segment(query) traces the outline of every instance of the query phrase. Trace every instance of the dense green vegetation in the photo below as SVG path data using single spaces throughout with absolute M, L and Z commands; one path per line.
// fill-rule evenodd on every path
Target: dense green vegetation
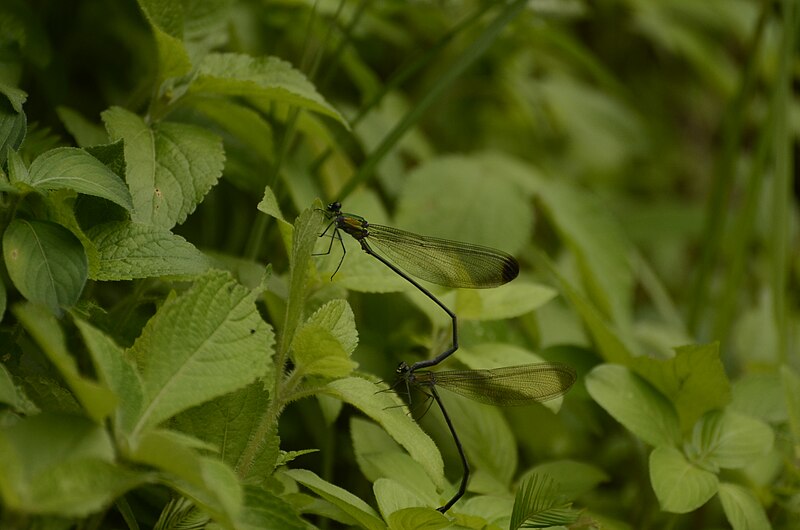
M 122 0 L 118 1 L 3 0 L 0 4 L 0 228 L 3 252 L 0 299 L 0 528 L 240 528 L 437 528 L 800 529 L 800 336 L 796 153 L 800 119 L 797 95 L 799 5 L 792 0 L 445 1 L 324 0 L 319 2 Z M 579 380 L 564 399 L 502 410 L 441 391 L 473 470 L 467 495 L 445 514 L 435 511 L 456 491 L 462 468 L 441 414 L 420 395 L 389 392 L 398 362 L 431 358 L 450 346 L 450 320 L 433 303 L 346 238 L 345 260 L 337 242 L 326 257 L 324 204 L 335 200 L 372 222 L 502 249 L 520 259 L 520 278 L 492 290 L 430 288 L 459 316 L 461 348 L 440 367 L 478 369 L 556 360 L 575 367 Z

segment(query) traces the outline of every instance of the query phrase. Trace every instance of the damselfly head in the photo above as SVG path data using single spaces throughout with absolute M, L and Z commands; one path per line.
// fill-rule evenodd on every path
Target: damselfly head
M 327 212 L 337 214 L 341 213 L 341 203 L 337 201 L 336 201 L 327 205 Z
M 408 373 L 410 369 L 409 365 L 404 361 L 401 361 L 398 366 L 396 370 L 397 374 L 402 376 Z

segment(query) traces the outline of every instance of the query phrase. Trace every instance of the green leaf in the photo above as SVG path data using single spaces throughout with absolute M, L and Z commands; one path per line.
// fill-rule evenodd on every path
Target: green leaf
M 88 261 L 81 243 L 71 232 L 59 225 L 44 221 L 25 220 L 17 218 L 10 223 L 3 236 L 3 250 L 5 262 L 9 275 L 16 288 L 29 300 L 47 306 L 54 314 L 60 314 L 63 307 L 70 307 L 76 303 L 82 291 L 88 275 Z
M 23 113 L 23 106 L 27 99 L 28 95 L 26 92 L 16 87 L 0 81 L 0 93 L 4 95 L 8 100 L 13 110 L 19 113 Z
M 312 209 L 305 209 L 296 220 L 292 237 L 292 243 L 290 267 L 289 292 L 279 351 L 283 354 L 288 351 L 300 321 L 304 307 L 308 273 L 313 249 L 319 234 L 319 230 L 322 220 L 322 213 L 316 209 L 321 206 L 317 201 Z
M 680 432 L 677 414 L 671 403 L 661 394 L 640 377 L 623 366 L 604 364 L 592 370 L 586 377 L 587 390 L 593 399 L 613 417 L 639 438 L 654 446 L 676 444 L 680 439 Z
M 157 0 L 138 0 L 139 5 L 153 30 L 158 52 L 159 80 L 162 81 L 168 78 L 183 76 L 191 70 L 191 62 L 183 43 L 184 11 L 183 3 L 161 2 Z
M 32 415 L 38 413 L 39 409 L 30 401 L 23 390 L 15 385 L 11 375 L 4 365 L 0 364 L 0 403 L 6 404 L 15 411 L 27 415 Z
M 523 526 L 529 528 L 540 528 L 554 526 L 567 526 L 577 521 L 579 514 L 576 510 L 572 510 L 569 505 L 565 505 L 555 482 L 550 475 L 534 472 L 522 482 L 516 495 L 509 526 L 510 530 L 516 530 Z
M 538 258 L 555 278 L 561 291 L 573 306 L 583 320 L 604 359 L 609 362 L 624 364 L 629 364 L 632 357 L 631 350 L 616 329 L 609 323 L 598 308 L 589 300 L 564 277 L 546 255 L 539 253 Z
M 473 157 L 457 156 L 446 156 L 424 162 L 408 176 L 397 206 L 396 227 L 416 233 L 479 244 L 503 250 L 512 254 L 521 250 L 530 239 L 533 222 L 532 212 L 527 199 L 512 182 L 495 178 L 486 178 L 486 174 Z M 469 190 L 470 200 L 452 190 Z
M 306 530 L 308 525 L 297 513 L 293 507 L 281 498 L 277 497 L 260 487 L 246 486 L 244 492 L 244 507 L 237 519 L 236 530 Z
M 444 483 L 443 463 L 438 449 L 428 435 L 424 433 L 407 413 L 407 409 L 399 398 L 392 392 L 376 392 L 386 388 L 386 385 L 378 386 L 362 378 L 350 377 L 329 382 L 324 388 L 323 392 L 355 406 L 382 426 L 426 471 L 431 480 L 439 487 Z
M 283 215 L 280 210 L 278 202 L 271 187 L 266 186 L 264 190 L 264 196 L 257 206 L 258 210 L 276 219 L 283 221 L 284 219 Z
M 301 373 L 319 375 L 326 377 L 343 377 L 349 375 L 358 365 L 349 358 L 357 344 L 358 339 L 354 316 L 350 307 L 345 300 L 338 299 L 328 302 L 316 311 L 303 325 L 295 335 L 292 347 L 297 368 Z
M 271 329 L 261 318 L 255 304 L 257 295 L 237 283 L 226 273 L 216 271 L 199 278 L 188 291 L 179 296 L 170 296 L 148 322 L 130 352 L 136 363 L 144 386 L 145 402 L 135 430 L 140 431 L 156 425 L 185 409 L 243 387 L 266 374 L 275 337 Z
M 599 484 L 610 480 L 609 475 L 600 468 L 588 463 L 571 460 L 557 460 L 540 464 L 534 467 L 532 473 L 547 474 L 555 479 L 558 492 L 567 500 L 573 500 L 592 490 Z
M 498 407 L 477 403 L 441 389 L 440 395 L 451 418 L 469 460 L 473 464 L 477 477 L 479 472 L 484 474 L 484 486 L 480 487 L 477 478 L 472 485 L 472 489 L 481 493 L 505 493 L 509 489 L 518 461 L 518 455 L 516 441 L 507 421 Z
M 584 284 L 592 300 L 605 316 L 625 333 L 630 324 L 633 288 L 633 275 L 628 262 L 632 249 L 619 227 L 608 214 L 608 209 L 598 201 L 591 198 L 588 193 L 572 187 L 561 180 L 543 181 L 537 191 L 547 214 L 577 257 Z
M 14 109 L 11 104 L 5 102 L 0 99 L 0 167 L 4 167 L 10 151 L 16 151 L 21 145 L 24 139 L 27 128 L 27 118 L 20 105 L 18 109 Z
M 391 513 L 388 517 L 387 522 L 391 530 L 436 530 L 448 527 L 452 524 L 449 519 L 443 514 L 435 510 L 428 508 L 418 508 L 412 507 L 397 510 Z
M 28 170 L 24 162 L 18 152 L 14 151 L 8 151 L 8 164 L 9 178 L 11 183 L 29 183 L 29 175 Z
M 400 483 L 388 478 L 380 478 L 373 484 L 373 489 L 381 514 L 386 521 L 392 513 L 405 508 L 414 507 L 425 507 L 424 501 L 415 493 L 413 489 L 409 489 Z
M 74 322 L 81 334 L 91 356 L 95 371 L 102 384 L 110 388 L 119 399 L 115 419 L 117 427 L 123 432 L 129 432 L 138 416 L 143 403 L 143 386 L 135 367 L 125 355 L 123 349 L 116 344 L 111 337 L 79 318 L 75 318 Z
M 734 382 L 732 389 L 732 398 L 729 409 L 754 417 L 773 424 L 786 422 L 788 418 L 787 406 L 779 372 L 754 372 L 745 374 Z
M 800 444 L 800 378 L 794 370 L 787 365 L 783 365 L 780 370 L 782 385 L 786 403 L 790 430 L 795 444 Z
M 756 419 L 731 411 L 710 411 L 695 426 L 692 439 L 693 452 L 692 457 L 702 465 L 707 465 L 715 472 L 719 467 L 732 469 L 744 467 L 758 457 L 763 455 L 771 450 L 774 442 L 774 433 L 768 425 Z
M 126 177 L 132 196 L 134 208 L 131 217 L 132 221 L 143 224 L 149 224 L 169 229 L 185 220 L 220 177 L 224 163 L 224 155 L 221 138 L 199 127 L 185 124 L 162 122 L 150 126 L 140 117 L 119 107 L 113 107 L 101 114 L 112 140 L 124 139 L 127 173 Z
M 4 317 L 7 305 L 7 293 L 5 285 L 3 281 L 0 281 L 0 322 L 2 322 Z
M 248 97 L 265 102 L 276 102 L 291 105 L 330 116 L 347 128 L 349 125 L 342 115 L 319 94 L 313 84 L 299 71 L 287 62 L 275 57 L 251 57 L 246 55 L 231 53 L 211 53 L 204 58 L 198 68 L 198 76 L 189 88 L 189 93 L 214 94 Z
M 210 268 L 210 260 L 193 245 L 180 236 L 158 226 L 139 224 L 126 221 L 107 223 L 93 227 L 86 233 L 98 250 L 100 263 L 98 272 L 92 279 L 104 281 L 115 280 L 127 280 L 163 276 L 200 275 Z
M 101 162 L 84 150 L 76 148 L 62 147 L 45 152 L 34 160 L 29 169 L 29 183 L 35 188 L 41 190 L 69 189 L 85 194 L 105 198 L 117 204 L 130 211 L 133 207 L 130 192 L 120 177 L 115 174 Z
M 724 482 L 719 484 L 719 497 L 728 520 L 734 530 L 771 530 L 772 527 L 762 506 L 750 490 L 738 485 Z
M 351 493 L 322 479 L 311 471 L 300 469 L 284 471 L 286 475 L 315 492 L 319 496 L 340 508 L 365 528 L 370 529 L 382 530 L 386 527 L 375 511 L 362 500 Z
M 172 425 L 181 430 L 218 448 L 220 458 L 234 469 L 238 469 L 240 459 L 249 442 L 255 434 L 260 420 L 270 403 L 269 395 L 265 387 L 271 388 L 272 384 L 266 384 L 260 380 L 243 388 L 192 408 L 178 415 L 173 421 Z M 279 440 L 274 432 L 270 432 L 263 440 L 254 464 L 248 471 L 248 476 L 266 476 L 272 473 L 277 461 Z
M 493 289 L 458 289 L 455 294 L 456 302 L 453 307 L 460 320 L 503 320 L 518 317 L 531 312 L 546 304 L 556 296 L 557 292 L 553 289 L 540 284 L 518 279 L 510 283 Z
M 152 466 L 162 471 L 161 481 L 194 500 L 195 504 L 210 514 L 217 520 L 232 527 L 234 521 L 240 510 L 242 502 L 241 486 L 234 472 L 226 465 L 215 458 L 201 457 L 179 437 L 168 431 L 155 429 L 143 434 L 132 448 L 129 458 L 137 462 Z
M 650 479 L 662 510 L 675 513 L 687 513 L 698 508 L 707 502 L 718 491 L 718 480 L 716 475 L 698 467 L 688 461 L 682 453 L 673 447 L 667 446 L 655 447 L 650 456 Z
M 148 480 L 148 474 L 123 468 L 114 463 L 114 448 L 104 428 L 83 417 L 45 413 L 24 420 L 0 430 L 0 494 L 5 508 L 30 514 L 56 514 L 63 517 L 83 517 L 101 510 L 126 491 Z
M 647 357 L 638 357 L 634 359 L 632 367 L 636 372 L 646 379 L 671 401 L 677 410 L 681 424 L 682 430 L 687 430 L 706 412 L 726 405 L 731 398 L 730 384 L 719 356 L 719 348 L 717 342 L 706 345 L 693 345 L 676 348 L 674 357 L 666 360 L 659 360 Z
M 58 106 L 55 109 L 59 118 L 67 130 L 75 139 L 78 146 L 83 147 L 93 146 L 108 143 L 108 135 L 103 127 L 85 118 L 81 113 L 69 107 L 63 106 Z
M 106 386 L 84 377 L 79 372 L 75 359 L 67 352 L 64 334 L 56 318 L 42 307 L 30 303 L 14 305 L 13 312 L 19 321 L 40 346 L 48 358 L 57 369 L 78 400 L 92 418 L 99 423 L 104 421 L 114 410 L 118 402 L 117 396 Z

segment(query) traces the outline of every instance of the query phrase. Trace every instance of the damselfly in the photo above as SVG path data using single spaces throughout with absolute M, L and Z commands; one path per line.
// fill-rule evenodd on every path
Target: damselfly
M 436 401 L 452 435 L 464 469 L 462 480 L 458 491 L 447 503 L 437 510 L 444 513 L 465 494 L 469 473 L 469 466 L 461 443 L 451 420 L 437 391 L 437 387 L 443 388 L 478 402 L 501 406 L 516 406 L 547 401 L 564 395 L 576 381 L 576 372 L 568 365 L 556 362 L 547 362 L 516 366 L 482 370 L 459 370 L 432 372 L 426 371 L 416 372 L 403 361 L 397 369 L 400 381 L 408 387 L 418 388 Z
M 324 231 L 322 237 L 333 227 L 331 242 L 325 254 L 330 254 L 334 239 L 338 239 L 342 247 L 343 255 L 333 275 L 337 273 L 344 259 L 345 248 L 340 232 L 343 231 L 357 240 L 365 252 L 377 259 L 411 284 L 445 311 L 452 320 L 452 347 L 431 359 L 413 363 L 409 368 L 410 372 L 438 364 L 455 352 L 458 347 L 457 319 L 455 314 L 428 290 L 412 278 L 409 274 L 442 286 L 458 288 L 488 288 L 500 286 L 516 278 L 519 272 L 519 264 L 512 256 L 502 251 L 479 245 L 420 235 L 390 227 L 368 223 L 363 217 L 341 212 L 341 203 L 333 202 L 323 211 L 330 222 Z M 373 251 L 372 244 L 387 257 Z

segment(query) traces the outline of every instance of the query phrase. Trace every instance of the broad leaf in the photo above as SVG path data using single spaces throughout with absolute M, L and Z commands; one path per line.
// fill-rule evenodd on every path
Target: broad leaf
M 769 521 L 763 507 L 753 493 L 739 485 L 728 483 L 720 483 L 719 488 L 719 497 L 728 520 L 734 530 L 771 530 L 772 526 Z
M 714 472 L 719 468 L 740 468 L 745 466 L 772 449 L 774 438 L 774 434 L 771 428 L 761 421 L 733 411 L 713 411 L 708 413 L 696 424 L 693 432 L 692 443 L 693 449 L 696 453 L 692 455 L 700 464 L 709 466 Z
M 118 398 L 112 390 L 105 385 L 84 377 L 79 373 L 77 363 L 67 350 L 65 338 L 60 325 L 54 316 L 46 311 L 43 307 L 27 303 L 14 306 L 13 311 L 19 321 L 40 346 L 45 354 L 57 369 L 80 403 L 91 417 L 99 423 L 104 421 L 114 410 L 118 402 Z M 53 392 L 53 387 L 57 385 L 53 381 L 48 391 Z
M 416 461 L 420 463 L 437 486 L 441 486 L 444 481 L 442 460 L 438 449 L 428 435 L 424 433 L 408 414 L 401 400 L 392 392 L 376 392 L 386 388 L 357 377 L 350 377 L 329 382 L 324 388 L 323 392 L 355 406 L 382 426 L 397 442 L 401 444 Z
M 200 275 L 210 267 L 209 259 L 193 245 L 181 237 L 161 227 L 127 222 L 114 222 L 95 226 L 86 233 L 96 247 L 99 254 L 99 269 L 93 280 L 125 280 L 163 276 Z
M 71 232 L 57 224 L 43 221 L 25 220 L 17 218 L 10 223 L 3 236 L 3 250 L 6 267 L 12 281 L 18 290 L 29 300 L 47 306 L 54 314 L 61 314 L 63 307 L 70 307 L 76 303 L 82 291 L 88 275 L 88 261 L 81 243 Z
M 415 508 L 411 507 L 397 510 L 390 514 L 387 519 L 390 530 L 438 530 L 450 526 L 451 522 L 445 515 L 435 510 L 428 508 Z
M 131 196 L 123 180 L 101 162 L 86 151 L 77 148 L 63 147 L 50 150 L 35 159 L 29 169 L 29 182 L 34 188 L 44 190 L 69 189 L 85 194 L 104 198 L 113 202 L 130 211 L 133 207 Z
M 634 434 L 646 442 L 654 446 L 675 444 L 680 440 L 678 417 L 672 404 L 661 394 L 640 377 L 623 366 L 604 364 L 593 369 L 586 378 L 587 389 L 592 398 L 612 416 Z
M 27 125 L 27 118 L 20 105 L 15 109 L 12 104 L 0 96 L 0 168 L 5 165 L 9 151 L 16 151 L 20 146 L 25 136 Z
M 148 323 L 129 352 L 136 363 L 144 386 L 145 402 L 135 429 L 139 431 L 158 424 L 185 409 L 243 387 L 266 374 L 274 338 L 272 330 L 261 318 L 255 305 L 257 294 L 236 283 L 227 273 L 212 272 L 196 281 L 192 287 L 180 296 L 170 296 Z
M 184 16 L 184 3 L 166 2 L 160 2 L 156 0 L 138 0 L 139 5 L 143 12 L 153 31 L 158 53 L 159 79 L 162 81 L 168 78 L 181 76 L 189 72 L 191 68 L 191 62 L 183 42 Z
M 215 94 L 250 97 L 260 101 L 282 103 L 325 114 L 335 119 L 348 128 L 347 120 L 319 94 L 314 86 L 304 75 L 287 62 L 275 57 L 251 57 L 243 54 L 225 53 L 211 53 L 204 58 L 198 68 L 198 76 L 190 87 L 190 93 Z
M 680 417 L 682 430 L 687 430 L 707 411 L 724 406 L 730 401 L 730 385 L 720 358 L 718 343 L 706 345 L 695 345 L 676 348 L 674 357 L 664 361 L 645 357 L 634 358 L 633 369 L 652 384 L 674 404 Z
M 675 513 L 687 513 L 696 509 L 703 505 L 718 491 L 718 480 L 716 475 L 689 462 L 682 453 L 673 447 L 667 446 L 660 446 L 653 450 L 650 456 L 650 479 L 662 510 Z
M 292 345 L 294 360 L 300 373 L 319 375 L 327 377 L 345 377 L 358 365 L 349 358 L 357 344 L 358 339 L 353 313 L 346 301 L 339 299 L 326 303 L 312 315 L 296 333 Z
M 403 188 L 397 207 L 396 226 L 416 233 L 485 245 L 513 254 L 521 250 L 530 238 L 533 223 L 532 212 L 525 197 L 513 183 L 497 178 L 488 178 L 472 157 L 448 156 L 426 161 L 412 172 Z M 457 189 L 469 190 L 468 197 L 452 192 Z
M 425 507 L 425 503 L 414 491 L 391 479 L 385 478 L 379 478 L 373 485 L 373 490 L 382 516 L 385 520 L 393 513 L 404 508 L 415 507 Z
M 25 419 L 11 426 L 0 429 L 0 495 L 6 508 L 30 514 L 56 514 L 63 517 L 83 517 L 101 510 L 126 491 L 135 487 L 151 478 L 147 472 L 129 470 L 114 463 L 114 447 L 104 428 L 83 417 L 45 413 Z
M 119 107 L 114 107 L 101 114 L 112 140 L 124 139 L 127 170 L 127 182 L 132 194 L 134 209 L 130 218 L 135 222 L 153 225 L 168 229 L 183 222 L 215 184 L 221 175 L 224 159 L 221 139 L 204 129 L 191 125 L 177 123 L 161 122 L 150 126 L 140 117 Z
M 557 460 L 540 464 L 534 467 L 532 472 L 540 474 L 547 474 L 555 479 L 559 493 L 567 500 L 573 500 L 594 489 L 597 485 L 610 479 L 609 475 L 600 468 L 588 463 L 571 460 Z
M 284 471 L 286 475 L 315 492 L 319 496 L 334 504 L 356 520 L 362 526 L 370 530 L 380 530 L 386 527 L 373 509 L 362 500 L 351 493 L 322 479 L 310 471 L 297 469 Z
M 244 492 L 244 506 L 237 519 L 236 528 L 240 530 L 263 530 L 267 529 L 282 530 L 304 530 L 308 529 L 308 523 L 299 517 L 295 509 L 284 500 L 266 491 L 262 487 L 246 486 Z

